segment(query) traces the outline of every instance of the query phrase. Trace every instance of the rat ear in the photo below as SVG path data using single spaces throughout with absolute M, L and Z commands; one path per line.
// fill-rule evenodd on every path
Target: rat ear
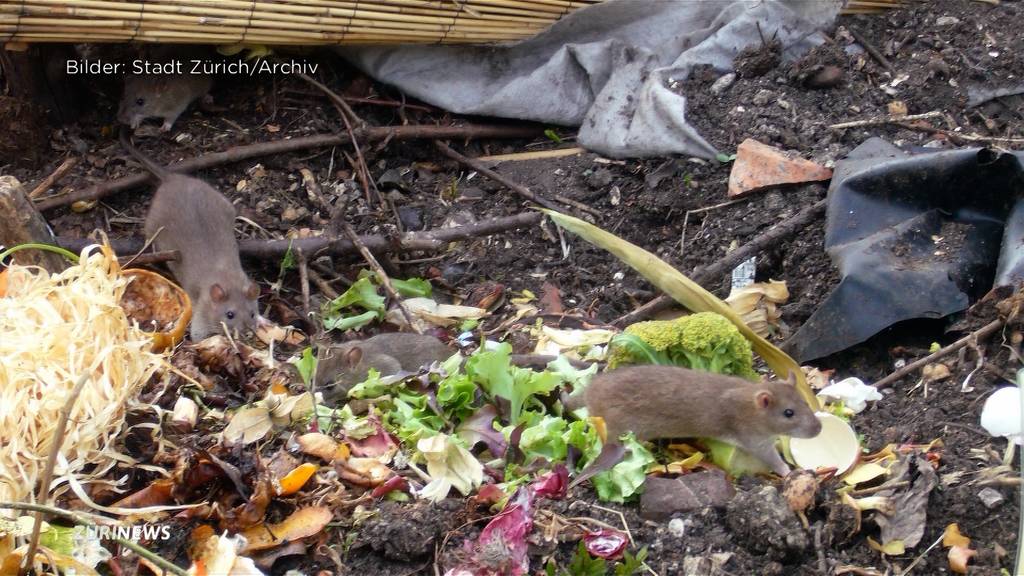
M 774 402 L 774 398 L 773 394 L 769 391 L 765 390 L 759 390 L 755 396 L 755 402 L 757 407 L 761 409 L 766 409 L 770 407 Z
M 258 285 L 254 282 L 250 282 L 247 287 L 245 293 L 245 297 L 251 300 L 256 300 L 260 294 L 260 290 Z
M 345 352 L 343 357 L 345 365 L 351 368 L 356 366 L 360 363 L 362 356 L 362 349 L 358 346 L 354 346 Z
M 795 387 L 796 386 L 798 382 L 796 373 L 792 370 L 791 369 L 788 371 L 788 375 L 787 382 L 791 385 Z
M 210 286 L 209 293 L 212 300 L 219 303 L 227 300 L 227 294 L 222 287 L 218 283 L 214 283 L 214 284 Z

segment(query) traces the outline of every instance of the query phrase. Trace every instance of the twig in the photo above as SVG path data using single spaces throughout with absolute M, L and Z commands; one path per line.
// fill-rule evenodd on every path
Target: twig
M 961 144 L 965 142 L 991 142 L 1007 144 L 1024 144 L 1024 138 L 1014 138 L 1006 137 L 988 136 L 977 134 L 966 134 L 953 131 L 928 125 L 921 125 L 898 122 L 895 124 L 903 128 L 919 132 L 936 133 L 941 134 L 947 137 L 956 144 Z
M 327 298 L 332 300 L 338 297 L 339 293 L 331 287 L 329 283 L 316 271 L 312 268 L 308 268 L 307 271 L 309 278 Z
M 0 502 L 0 509 L 9 509 L 35 511 L 65 518 L 79 525 L 85 526 L 106 525 L 117 525 L 118 523 L 104 517 L 80 512 L 73 512 L 50 506 L 32 503 L 12 502 Z M 130 549 L 171 573 L 180 576 L 189 576 L 187 571 L 134 542 L 119 538 L 113 540 L 121 546 Z M 89 520 L 95 518 L 95 522 Z
M 64 403 L 59 414 L 53 436 L 53 441 L 40 482 L 37 501 L 44 505 L 48 504 L 50 487 L 53 477 L 54 468 L 65 437 L 66 426 L 72 409 L 91 374 L 89 370 L 79 377 Z M 28 545 L 25 560 L 19 570 L 19 574 L 24 576 L 32 567 L 40 536 L 43 519 L 43 511 L 35 511 L 33 529 Z
M 488 168 L 485 164 L 477 160 L 469 158 L 457 152 L 439 140 L 435 140 L 434 144 L 440 151 L 450 158 L 505 186 L 521 196 L 546 208 L 561 212 L 560 208 L 552 202 L 536 194 L 525 187 Z
M 913 568 L 933 549 L 943 540 L 945 534 L 943 534 L 918 556 L 904 569 L 896 574 L 899 576 L 904 576 L 910 573 Z
M 889 72 L 894 72 L 895 70 L 891 63 L 887 60 L 875 46 L 869 42 L 860 34 L 851 28 L 847 27 L 847 30 L 858 44 L 860 44 L 871 57 Z
M 373 253 L 433 251 L 445 250 L 450 242 L 485 236 L 538 224 L 543 216 L 536 212 L 527 212 L 508 217 L 498 218 L 452 228 L 443 228 L 420 232 L 409 232 L 396 238 L 389 238 L 382 235 L 361 236 L 360 241 Z M 240 255 L 247 258 L 264 259 L 277 259 L 283 257 L 290 247 L 303 250 L 311 259 L 322 252 L 336 256 L 355 253 L 359 251 L 350 240 L 334 237 L 312 237 L 296 239 L 239 240 Z M 143 243 L 141 239 L 112 240 L 111 245 L 116 253 L 128 253 L 137 252 Z M 74 252 L 80 252 L 82 248 L 95 242 L 87 239 L 59 237 L 58 241 L 61 246 Z
M 322 134 L 232 147 L 225 151 L 209 153 L 172 164 L 166 168 L 175 172 L 186 173 L 263 156 L 287 153 L 302 150 L 341 145 L 350 142 L 348 135 Z M 542 132 L 541 127 L 529 126 L 474 125 L 455 126 L 410 125 L 406 126 L 370 127 L 354 130 L 355 136 L 366 141 L 379 141 L 387 139 L 405 140 L 431 138 L 520 138 L 536 136 Z M 144 184 L 153 177 L 147 171 L 106 182 L 62 196 L 48 198 L 37 203 L 36 207 L 42 211 L 72 204 L 79 201 L 100 199 L 109 195 Z
M 436 110 L 423 105 L 411 104 L 390 100 L 382 100 L 371 98 L 354 97 L 344 96 L 344 100 L 351 103 L 373 105 L 385 107 L 402 108 L 430 113 Z
M 594 216 L 602 216 L 601 212 L 587 205 L 573 199 L 560 194 L 554 194 L 554 199 L 566 205 L 574 207 L 582 211 L 590 214 Z
M 58 181 L 66 175 L 77 163 L 77 157 L 72 156 L 65 159 L 54 171 L 37 185 L 28 195 L 29 199 L 34 199 L 42 195 Z
M 734 250 L 707 267 L 696 269 L 690 276 L 695 283 L 705 287 L 719 280 L 727 272 L 769 246 L 789 236 L 797 233 L 826 211 L 827 200 L 820 200 L 792 217 L 756 237 L 746 244 Z M 661 295 L 615 320 L 612 325 L 622 327 L 651 316 L 674 305 L 675 301 L 667 295 Z
M 692 210 L 688 210 L 685 214 L 683 224 L 680 241 L 680 254 L 684 253 L 686 234 L 689 216 L 697 213 L 706 212 L 725 207 L 744 201 L 750 198 L 749 196 L 746 198 L 742 198 L 724 202 L 717 204 Z
M 301 292 L 304 318 L 308 320 L 310 317 L 310 301 L 309 278 L 309 269 L 307 260 L 304 253 L 301 249 L 297 249 L 295 252 L 299 270 Z
M 878 381 L 873 385 L 879 390 L 890 386 L 898 380 L 922 367 L 956 351 L 965 346 L 969 343 L 984 338 L 997 331 L 1003 326 L 1004 320 L 996 319 L 977 330 L 949 345 L 925 357 L 910 363 Z
M 366 261 L 378 276 L 379 279 L 387 292 L 401 312 L 409 326 L 415 333 L 422 333 L 419 327 L 414 321 L 413 317 L 406 307 L 402 298 L 394 288 L 388 275 L 378 261 L 366 246 L 364 245 L 355 231 L 348 222 L 342 222 L 343 231 L 357 248 Z
M 364 158 L 352 125 L 355 124 L 360 127 L 366 126 L 364 122 L 343 99 L 328 87 L 309 76 L 299 72 L 297 76 L 316 87 L 326 94 L 338 110 L 356 155 L 359 176 L 367 203 L 371 204 L 371 186 L 373 182 L 369 174 L 369 169 Z M 382 201 L 381 197 L 374 184 L 372 190 L 376 194 L 378 202 Z
M 879 125 L 934 118 L 942 118 L 944 114 L 940 111 L 931 111 L 925 113 L 913 115 L 891 116 L 883 116 L 860 120 L 849 121 L 831 125 L 827 128 L 835 130 L 857 127 Z

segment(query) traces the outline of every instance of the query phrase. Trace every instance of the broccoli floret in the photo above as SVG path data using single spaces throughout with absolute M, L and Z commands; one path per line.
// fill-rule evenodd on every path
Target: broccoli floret
M 712 312 L 703 312 L 668 321 L 648 321 L 636 323 L 626 328 L 623 334 L 613 339 L 608 363 L 610 368 L 626 364 L 651 363 L 666 364 L 753 379 L 757 376 L 752 367 L 753 357 L 750 343 L 727 318 Z

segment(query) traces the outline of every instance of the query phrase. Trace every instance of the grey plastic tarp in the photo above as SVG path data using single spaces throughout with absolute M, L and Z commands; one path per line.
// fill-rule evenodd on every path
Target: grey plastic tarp
M 684 80 L 695 65 L 708 64 L 725 73 L 738 51 L 761 42 L 761 34 L 776 35 L 784 48 L 783 58 L 792 58 L 819 42 L 817 30 L 835 20 L 843 0 L 611 0 L 571 13 L 539 35 L 511 46 L 399 46 L 338 48 L 339 53 L 369 75 L 423 101 L 456 113 L 502 117 L 579 127 L 578 142 L 589 149 L 611 157 L 640 157 L 678 153 L 713 159 L 717 152 L 686 120 L 686 98 L 672 89 L 672 83 Z

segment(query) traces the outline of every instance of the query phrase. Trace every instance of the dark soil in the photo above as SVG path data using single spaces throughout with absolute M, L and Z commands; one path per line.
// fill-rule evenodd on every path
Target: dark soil
M 687 95 L 690 120 L 714 146 L 728 153 L 749 137 L 830 165 L 871 136 L 881 136 L 901 146 L 956 146 L 957 137 L 889 124 L 834 131 L 830 124 L 889 114 L 889 105 L 900 100 L 911 115 L 937 110 L 948 116 L 936 126 L 984 136 L 1024 138 L 1024 101 L 1020 96 L 1000 97 L 975 108 L 966 107 L 973 90 L 1010 86 L 1024 78 L 1024 4 L 936 0 L 877 15 L 841 17 L 831 40 L 794 63 L 779 63 L 759 46 L 744 53 L 744 73 L 719 95 L 709 90 L 719 75 L 700 69 L 677 88 Z M 576 489 L 565 502 L 541 501 L 531 566 L 537 570 L 550 555 L 565 565 L 580 531 L 567 530 L 551 542 L 542 536 L 546 517 L 586 517 L 620 528 L 624 519 L 637 545 L 649 547 L 649 566 L 659 574 L 683 574 L 686 561 L 725 552 L 727 574 L 819 574 L 819 562 L 899 571 L 911 563 L 955 521 L 978 549 L 971 574 L 998 574 L 1013 563 L 1019 510 L 1015 488 L 996 487 L 1006 500 L 990 510 L 979 499 L 974 473 L 996 464 L 1006 442 L 990 438 L 977 424 L 983 400 L 1019 368 L 1019 343 L 1000 347 L 1000 337 L 982 345 L 986 363 L 972 378 L 973 391 L 962 392 L 959 385 L 975 367 L 974 353 L 946 358 L 952 378 L 916 388 L 919 376 L 906 378 L 852 422 L 870 452 L 891 444 L 941 442 L 940 485 L 929 495 L 927 528 L 920 544 L 902 556 L 883 558 L 865 543 L 879 532 L 869 519 L 852 539 L 828 536 L 847 533 L 827 496 L 808 515 L 810 530 L 798 526 L 791 538 L 754 531 L 771 498 L 762 479 L 741 482 L 739 499 L 751 506 L 682 514 L 683 534 L 639 517 L 637 505 L 593 507 L 598 502 L 589 488 Z M 730 165 L 683 158 L 611 161 L 584 152 L 576 156 L 499 164 L 499 172 L 545 197 L 563 196 L 593 208 L 600 216 L 579 214 L 652 252 L 689 274 L 827 195 L 824 184 L 802 185 L 753 195 L 723 206 Z M 363 148 L 372 175 L 399 184 L 380 188 L 397 211 L 368 205 L 340 148 L 281 155 L 209 169 L 200 174 L 231 198 L 248 221 L 238 232 L 256 238 L 327 229 L 330 217 L 308 198 L 299 170 L 308 168 L 320 182 L 323 195 L 362 233 L 428 229 L 522 212 L 522 200 L 479 174 L 472 177 L 425 142 L 396 142 Z M 400 255 L 395 262 L 404 277 L 429 277 L 462 296 L 487 283 L 501 283 L 508 293 L 529 289 L 540 296 L 546 283 L 557 286 L 566 310 L 593 323 L 608 323 L 657 295 L 654 288 L 606 253 L 566 234 L 565 253 L 554 225 L 467 241 L 443 255 Z M 220 112 L 188 111 L 170 134 L 136 138 L 140 149 L 163 163 L 241 144 L 339 130 L 336 113 L 323 96 L 296 77 L 223 81 L 213 92 Z M 327 542 L 343 560 L 345 574 L 432 574 L 453 564 L 466 539 L 477 536 L 489 512 L 454 499 L 441 507 L 417 503 L 381 505 L 370 520 L 339 519 L 343 526 L 329 529 Z M 55 169 L 65 151 L 82 154 L 82 160 L 57 188 L 77 189 L 135 171 L 110 131 L 118 96 L 99 84 L 82 96 L 96 100 L 79 123 L 46 134 L 31 107 L 0 99 L 0 134 L 0 169 L 31 187 Z M 953 325 L 945 321 L 919 321 L 897 326 L 855 348 L 814 363 L 819 367 L 872 382 L 927 353 L 932 342 L 947 344 L 995 315 L 990 301 Z M 758 255 L 757 280 L 786 280 L 790 295 L 782 320 L 795 331 L 840 280 L 823 249 L 824 220 Z M 84 213 L 60 208 L 46 215 L 59 236 L 82 237 L 99 228 L 114 238 L 139 236 L 150 192 L 144 189 L 114 195 Z M 341 94 L 401 99 L 392 89 L 375 85 L 326 56 L 327 82 Z M 451 143 L 468 157 L 556 147 L 543 139 L 531 142 L 494 140 Z M 315 267 L 325 278 L 353 278 L 363 264 L 354 258 L 320 258 Z M 291 568 L 341 570 L 324 555 L 280 559 L 274 573 Z M 396 108 L 356 105 L 356 110 L 374 125 L 402 123 Z M 949 573 L 945 550 L 940 548 L 927 553 L 915 568 L 917 574 Z M 277 280 L 278 262 L 245 263 L 264 287 Z M 852 43 L 851 29 L 881 51 L 893 68 L 890 72 Z M 286 277 L 281 297 L 293 310 L 301 308 L 297 273 Z M 826 89 L 808 87 L 825 66 L 842 70 L 840 82 Z M 411 123 L 441 121 L 443 112 L 404 111 Z M 39 135 L 49 136 L 49 159 L 41 169 L 35 165 Z M 707 288 L 725 297 L 728 277 Z M 495 328 L 509 309 L 501 309 L 484 327 Z M 827 536 L 819 549 L 814 541 L 817 528 Z M 1007 328 L 1007 341 L 1020 327 Z

